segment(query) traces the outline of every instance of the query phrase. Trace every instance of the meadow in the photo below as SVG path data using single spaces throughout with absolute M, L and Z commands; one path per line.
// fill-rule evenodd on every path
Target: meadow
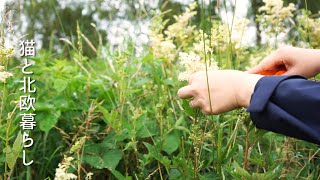
M 149 43 L 144 47 L 143 52 L 138 54 L 134 41 L 127 39 L 124 49 L 119 50 L 111 49 L 108 43 L 101 40 L 103 36 L 94 24 L 84 24 L 80 21 L 76 22 L 75 34 L 58 39 L 64 46 L 62 53 L 56 52 L 52 45 L 37 51 L 36 57 L 27 57 L 34 65 L 27 70 L 34 71 L 32 78 L 36 80 L 36 128 L 28 131 L 35 142 L 31 148 L 24 148 L 22 143 L 23 135 L 20 125 L 21 115 L 30 111 L 19 111 L 19 97 L 24 94 L 19 90 L 24 76 L 21 72 L 23 62 L 20 57 L 15 56 L 13 47 L 4 47 L 4 39 L 0 51 L 0 90 L 1 94 L 0 125 L 0 180 L 15 179 L 201 179 L 266 179 L 320 179 L 320 150 L 318 145 L 255 128 L 246 109 L 240 109 L 218 115 L 205 116 L 197 109 L 190 109 L 188 100 L 180 100 L 177 95 L 178 89 L 186 84 L 192 73 L 199 71 L 209 71 L 219 69 L 234 69 L 244 71 L 255 65 L 267 55 L 285 44 L 299 47 L 320 48 L 320 13 L 313 14 L 306 8 L 298 8 L 293 4 L 285 3 L 281 0 L 264 0 L 255 19 L 259 24 L 260 31 L 264 33 L 269 41 L 248 47 L 243 41 L 244 35 L 252 20 L 233 17 L 231 22 L 223 22 L 214 11 L 220 11 L 216 1 L 210 3 L 209 8 L 204 8 L 204 1 L 195 2 L 183 7 L 181 12 L 173 15 L 171 11 L 154 12 L 150 20 Z M 29 166 L 23 166 L 22 150 L 26 150 L 27 158 L 35 161 Z M 89 28 L 93 29 L 96 39 L 92 39 L 82 32 Z M 1 38 L 5 36 L 6 23 L 2 22 Z M 53 44 L 57 39 L 50 39 Z

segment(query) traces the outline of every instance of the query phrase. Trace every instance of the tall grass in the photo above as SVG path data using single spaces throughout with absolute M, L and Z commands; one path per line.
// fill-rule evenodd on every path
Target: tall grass
M 67 172 L 77 175 L 78 179 L 84 179 L 89 173 L 93 173 L 93 179 L 253 179 L 300 178 L 319 179 L 319 149 L 316 145 L 292 139 L 288 140 L 280 135 L 259 130 L 254 127 L 249 116 L 243 109 L 214 116 L 205 116 L 198 110 L 191 109 L 186 101 L 180 100 L 176 94 L 177 90 L 186 83 L 178 81 L 177 77 L 181 69 L 179 63 L 155 57 L 151 50 L 147 51 L 143 57 L 136 57 L 133 42 L 129 42 L 125 51 L 108 51 L 108 44 L 103 44 L 101 35 L 93 23 L 91 27 L 79 21 L 73 35 L 61 38 L 61 42 L 65 43 L 68 56 L 56 54 L 50 49 L 39 50 L 38 56 L 33 59 L 35 63 L 34 70 L 39 89 L 37 96 L 37 129 L 32 133 L 36 143 L 28 155 L 36 162 L 30 167 L 23 167 L 21 157 L 17 157 L 14 169 L 9 169 L 6 159 L 9 153 L 0 151 L 0 179 L 21 179 L 30 178 L 39 179 L 54 178 L 58 164 L 64 162 L 64 155 L 75 158 Z M 17 106 L 10 105 L 9 101 L 18 99 L 17 89 L 22 76 L 18 68 L 12 69 L 20 63 L 12 59 L 8 66 L 15 76 L 7 81 L 6 88 L 1 87 L 2 95 L 1 103 L 2 107 L 0 126 L 1 147 L 12 147 L 17 138 L 19 115 L 13 111 Z M 262 58 L 264 49 L 245 49 L 238 53 L 231 41 L 233 22 L 228 27 L 226 51 L 219 42 L 213 53 L 205 54 L 205 64 L 213 58 L 219 62 L 219 66 L 225 69 L 243 70 L 250 64 L 248 56 L 241 56 L 242 52 L 249 52 Z M 213 15 L 214 1 L 206 9 L 202 0 L 199 10 L 202 23 L 197 27 L 202 29 L 209 35 L 210 43 L 214 38 L 210 33 L 217 17 Z M 92 28 L 92 33 L 97 33 L 99 40 L 96 44 L 84 33 L 83 28 Z M 211 84 L 207 73 L 207 82 L 210 99 L 216 98 L 210 91 Z M 219 11 L 226 7 L 226 1 L 217 1 Z M 84 47 L 90 48 L 95 54 L 89 57 L 84 52 Z M 235 5 L 231 11 L 234 20 Z M 4 118 L 9 112 L 13 112 L 8 118 Z M 204 44 L 204 53 L 209 48 Z

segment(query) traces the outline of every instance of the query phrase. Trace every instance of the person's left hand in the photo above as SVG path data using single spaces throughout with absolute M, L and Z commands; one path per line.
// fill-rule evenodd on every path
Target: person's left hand
M 249 74 L 245 72 L 230 70 L 219 70 L 217 71 L 212 71 L 208 72 L 208 78 L 211 101 L 211 108 L 209 97 L 207 79 L 206 72 L 200 72 L 193 74 L 187 86 L 181 88 L 178 92 L 178 96 L 183 99 L 192 98 L 189 105 L 193 108 L 200 108 L 203 113 L 207 115 L 214 114 L 218 114 L 232 110 L 241 107 L 248 107 L 250 102 L 251 96 L 254 90 L 255 85 L 262 76 L 263 75 Z

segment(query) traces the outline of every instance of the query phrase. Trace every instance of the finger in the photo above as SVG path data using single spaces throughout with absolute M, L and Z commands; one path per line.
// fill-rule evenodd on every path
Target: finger
M 261 65 L 259 65 L 253 68 L 248 70 L 247 72 L 251 74 L 257 74 L 262 71 L 263 71 Z
M 201 104 L 202 106 L 201 102 L 195 99 L 193 101 L 192 99 L 189 103 L 190 107 L 193 108 L 201 108 Z
M 193 96 L 193 90 L 190 85 L 183 87 L 178 90 L 178 96 L 183 99 L 190 98 L 194 97 Z
M 285 65 L 284 64 L 279 54 L 275 52 L 266 57 L 255 67 L 249 70 L 248 73 L 255 74 L 259 74 L 265 71 L 271 71 L 279 69 L 279 66 Z
M 214 114 L 210 111 L 207 111 L 203 109 L 200 111 L 205 115 L 212 115 Z
M 259 73 L 267 70 L 271 68 L 272 66 L 270 62 L 271 60 L 272 62 L 272 57 L 270 57 L 271 55 L 265 58 L 255 67 L 249 70 L 248 69 L 248 73 L 255 74 L 259 74 Z

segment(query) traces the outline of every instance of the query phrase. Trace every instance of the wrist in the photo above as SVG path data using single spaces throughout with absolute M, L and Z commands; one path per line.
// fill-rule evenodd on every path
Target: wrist
M 312 65 L 313 64 L 315 68 L 315 73 L 318 74 L 320 73 L 320 50 L 316 49 L 314 49 L 310 50 L 311 54 L 310 52 L 311 55 L 309 56 L 313 57 L 311 56 L 315 57 L 310 59 L 314 60 L 313 61 Z
M 239 89 L 237 91 L 239 92 L 236 92 L 238 104 L 240 107 L 244 107 L 246 108 L 248 107 L 250 103 L 251 97 L 254 91 L 254 89 L 257 83 L 263 76 L 261 75 L 254 74 L 250 74 L 244 73 L 241 81 L 238 81 L 239 85 L 238 84 Z

